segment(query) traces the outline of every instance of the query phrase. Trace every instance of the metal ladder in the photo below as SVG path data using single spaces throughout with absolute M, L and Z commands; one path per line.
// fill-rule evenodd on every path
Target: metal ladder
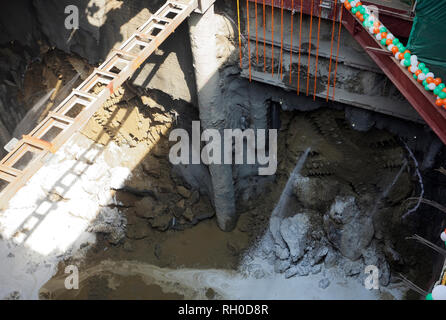
M 67 98 L 49 113 L 28 135 L 24 135 L 11 151 L 0 162 L 0 209 L 5 209 L 10 199 L 44 164 L 50 155 L 55 152 L 75 133 L 81 129 L 117 88 L 121 86 L 139 67 L 198 6 L 197 0 L 189 1 L 168 1 L 127 40 L 117 50 L 113 49 L 106 61 L 101 65 L 81 84 L 69 94 Z M 102 90 L 95 94 L 94 89 L 98 85 L 102 85 Z

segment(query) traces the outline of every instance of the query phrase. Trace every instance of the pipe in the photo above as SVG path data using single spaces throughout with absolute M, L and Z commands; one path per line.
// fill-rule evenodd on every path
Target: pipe
M 217 129 L 222 134 L 225 127 L 225 114 L 223 109 L 219 104 L 221 100 L 220 78 L 219 76 L 215 36 L 215 27 L 214 8 L 212 5 L 204 15 L 192 14 L 189 18 L 189 31 L 197 91 L 198 103 L 201 125 L 202 129 Z M 224 231 L 230 231 L 234 229 L 236 225 L 238 217 L 235 209 L 235 199 L 232 175 L 232 165 L 222 164 L 210 164 L 209 169 L 211 177 L 214 197 L 213 202 L 215 208 L 218 226 Z

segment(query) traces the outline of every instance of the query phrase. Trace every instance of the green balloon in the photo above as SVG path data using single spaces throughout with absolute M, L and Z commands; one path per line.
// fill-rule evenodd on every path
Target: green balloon
M 407 48 L 402 45 L 399 49 L 399 50 L 402 54 L 406 49 Z
M 444 83 L 440 83 L 437 87 L 438 88 L 441 90 L 443 90 L 446 86 Z
M 406 53 L 405 52 L 404 57 L 406 60 L 410 60 L 411 56 L 411 54 L 410 53 Z
M 427 92 L 428 91 L 430 90 L 428 86 L 426 86 L 428 85 L 424 86 L 424 88 Z
M 371 16 L 367 13 L 363 14 L 364 19 L 366 20 Z
M 418 78 L 419 77 L 415 74 L 413 74 L 414 79 L 417 80 Z
M 442 89 L 441 89 L 437 86 L 433 91 L 434 94 L 438 96 L 440 93 Z
M 428 300 L 433 300 L 432 294 L 431 293 L 427 294 L 427 295 L 425 299 Z
M 398 38 L 394 38 L 393 40 L 393 44 L 396 45 L 398 45 L 400 42 Z
M 351 11 L 353 14 L 357 14 L 355 13 L 359 10 L 357 9 L 359 8 L 355 7 L 351 9 Z
M 422 68 L 424 69 L 421 69 L 424 74 L 426 75 L 431 71 L 427 68 Z
M 412 66 L 411 65 L 411 64 L 410 60 L 406 60 L 405 58 L 404 62 L 403 62 L 406 67 Z
M 422 85 L 423 83 L 423 86 L 427 87 L 428 84 L 426 80 L 423 80 Z
M 423 63 L 421 63 L 418 65 L 419 69 L 423 69 L 427 66 Z
M 388 39 L 384 38 L 381 40 L 381 43 L 384 47 L 386 44 L 386 40 Z
M 439 95 L 438 94 L 439 98 L 444 99 L 446 99 L 446 92 L 441 91 Z
M 387 32 L 387 28 L 383 26 L 383 27 L 380 28 L 380 32 Z

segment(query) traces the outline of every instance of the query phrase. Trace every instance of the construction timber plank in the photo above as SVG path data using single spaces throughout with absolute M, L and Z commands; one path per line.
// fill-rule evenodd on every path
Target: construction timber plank
M 123 84 L 139 67 L 176 29 L 198 6 L 197 0 L 179 0 L 177 1 L 168 1 L 118 49 L 112 50 L 111 54 L 99 68 L 95 68 L 92 74 L 61 103 L 50 112 L 46 118 L 33 129 L 29 135 L 25 135 L 16 145 L 13 150 L 0 161 L 0 179 L 9 184 L 0 192 L 0 209 L 5 209 L 11 197 L 43 166 L 48 155 L 55 152 L 72 136 L 82 128 L 99 108 L 103 105 L 113 92 Z M 61 130 L 51 142 L 39 138 L 52 127 L 56 127 Z M 66 113 L 77 104 L 81 104 L 83 108 L 75 117 L 71 118 Z M 131 43 L 139 38 L 146 40 L 135 43 L 144 47 L 138 52 L 128 52 L 136 47 Z M 98 83 L 106 84 L 97 95 L 89 92 Z M 111 71 L 117 62 L 126 65 L 117 73 Z M 168 17 L 169 14 L 175 14 L 173 18 Z M 13 166 L 20 166 L 19 170 Z M 157 34 L 151 34 L 156 30 Z

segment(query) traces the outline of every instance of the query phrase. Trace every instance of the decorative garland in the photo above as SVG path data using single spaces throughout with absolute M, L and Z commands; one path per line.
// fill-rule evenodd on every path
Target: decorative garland
M 376 16 L 372 14 L 368 7 L 364 5 L 358 0 L 339 0 L 344 4 L 345 8 L 357 17 L 362 23 L 369 33 L 373 35 L 388 51 L 391 51 L 395 58 L 399 61 L 402 66 L 407 67 L 408 71 L 412 73 L 415 80 L 416 80 L 423 85 L 426 91 L 432 91 L 436 98 L 435 104 L 439 107 L 446 109 L 446 85 L 443 83 L 441 78 L 435 78 L 435 75 L 428 69 L 424 63 L 418 61 L 418 57 L 414 55 L 401 43 L 399 39 L 389 32 L 385 26 L 380 22 Z
M 426 297 L 426 300 L 446 300 L 446 286 L 444 285 L 436 285 L 433 290 L 431 294 L 430 292 Z
M 443 281 L 442 280 L 442 284 L 436 285 L 433 290 L 432 293 L 426 294 L 428 295 L 424 298 L 427 300 L 446 300 L 446 287 L 443 283 L 445 282 Z M 441 240 L 446 244 L 446 228 L 440 235 Z

